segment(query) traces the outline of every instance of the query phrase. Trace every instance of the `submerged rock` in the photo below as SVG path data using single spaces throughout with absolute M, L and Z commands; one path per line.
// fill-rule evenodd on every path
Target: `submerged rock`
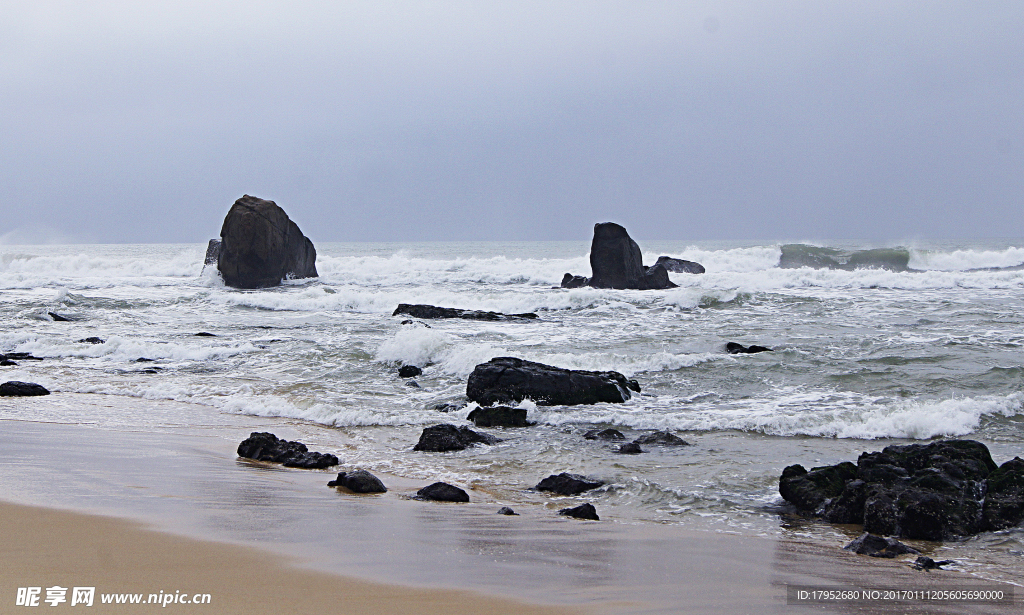
M 866 532 L 929 540 L 943 540 L 1018 525 L 1024 518 L 1024 462 L 1011 460 L 998 469 L 984 444 L 971 440 L 947 440 L 930 443 L 887 447 L 882 451 L 861 454 L 856 465 L 849 462 L 813 469 L 809 472 L 798 465 L 787 467 L 780 478 L 780 494 L 801 510 L 833 522 L 863 524 Z
M 509 516 L 518 516 L 518 514 L 510 507 L 505 506 L 500 508 L 497 512 L 497 514 Z
M 51 392 L 41 385 L 34 383 L 29 383 L 18 381 L 8 381 L 0 385 L 0 396 L 38 396 L 49 395 Z
M 450 424 L 439 424 L 424 429 L 417 444 L 413 447 L 413 451 L 442 452 L 463 450 L 468 447 L 477 444 L 494 444 L 500 442 L 500 439 L 490 435 L 474 431 L 464 426 L 460 427 Z
M 217 265 L 226 285 L 236 288 L 249 289 L 277 286 L 286 278 L 309 278 L 318 276 L 315 265 L 316 252 L 312 243 L 278 205 L 272 201 L 245 195 L 234 203 L 225 218 L 221 232 L 221 247 L 217 261 Z
M 619 454 L 639 454 L 644 452 L 636 441 L 620 445 L 618 449 L 617 448 L 615 452 Z
M 919 556 L 915 561 L 913 567 L 917 570 L 931 570 L 935 569 L 942 570 L 942 566 L 951 565 L 957 563 L 953 560 L 942 560 L 937 562 L 931 558 L 926 556 Z
M 470 501 L 468 494 L 462 489 L 453 485 L 443 482 L 436 482 L 417 491 L 416 499 L 453 502 L 461 502 L 465 503 Z
M 309 452 L 306 446 L 300 442 L 283 440 L 268 432 L 254 432 L 238 446 L 237 454 L 241 457 L 262 461 L 280 462 L 287 467 L 294 467 L 308 469 L 320 469 L 336 465 L 340 462 L 335 455 L 316 452 Z
M 194 336 L 199 337 L 217 337 L 217 335 L 209 332 L 198 332 L 194 334 Z
M 106 341 L 98 337 L 89 337 L 78 340 L 78 343 L 102 344 Z
M 5 358 L 9 360 L 35 360 L 40 361 L 44 359 L 34 356 L 29 353 L 25 352 L 9 352 L 4 355 Z
M 691 261 L 664 256 L 660 256 L 656 262 L 656 265 L 661 265 L 668 271 L 678 273 L 701 274 L 705 273 L 705 269 L 701 264 Z
M 918 554 L 918 551 L 894 539 L 875 535 L 866 532 L 857 538 L 844 547 L 844 549 L 860 554 L 883 558 L 894 558 L 899 555 L 908 554 Z
M 54 322 L 69 322 L 72 320 L 69 318 L 61 315 L 54 312 L 48 312 L 48 314 Z
M 443 319 L 450 318 L 489 321 L 509 321 L 538 319 L 536 313 L 505 314 L 487 311 L 477 311 L 452 308 L 446 308 L 422 304 L 400 304 L 391 315 L 408 315 L 415 318 L 434 319 Z
M 615 223 L 607 222 L 595 224 L 590 254 L 592 276 L 588 279 L 567 273 L 562 279 L 562 286 L 569 288 L 576 287 L 584 279 L 587 285 L 597 288 L 626 289 L 663 289 L 677 287 L 669 279 L 668 273 L 663 265 L 657 264 L 651 267 L 645 267 L 642 263 L 642 256 L 639 246 L 630 237 L 624 227 Z
M 512 357 L 498 357 L 475 367 L 467 382 L 467 397 L 483 406 L 497 404 L 517 403 L 527 398 L 532 399 L 540 405 L 563 405 L 592 404 L 601 402 L 620 403 L 631 398 L 630 390 L 640 392 L 639 384 L 634 380 L 627 380 L 622 374 L 613 371 L 599 372 L 565 369 Z
M 387 492 L 387 489 L 379 479 L 368 471 L 362 469 L 349 472 L 340 472 L 335 480 L 328 483 L 328 487 L 343 487 L 355 493 L 382 493 Z
M 751 354 L 763 352 L 769 352 L 773 349 L 762 346 L 753 345 L 746 347 L 738 343 L 732 342 L 728 342 L 726 345 L 726 349 L 729 354 Z
M 683 439 L 667 431 L 657 431 L 652 433 L 639 436 L 634 441 L 635 444 L 641 445 L 646 444 L 650 445 L 675 446 L 687 446 L 690 444 Z
M 567 516 L 580 519 L 600 521 L 595 508 L 591 503 L 585 503 L 576 507 L 563 509 L 559 510 L 558 514 L 562 516 Z
M 604 485 L 604 481 L 587 479 L 584 475 L 572 474 L 563 472 L 557 475 L 552 475 L 539 482 L 534 488 L 539 491 L 548 491 L 563 495 L 577 495 L 586 491 L 595 489 Z
M 526 420 L 527 410 L 524 408 L 501 406 L 494 406 L 492 407 L 482 407 L 475 409 L 468 414 L 467 419 L 473 422 L 478 427 L 525 427 L 533 425 Z
M 411 378 L 422 374 L 422 369 L 416 366 L 412 365 L 403 365 L 399 370 L 398 375 L 402 378 Z
M 586 432 L 583 437 L 588 440 L 603 440 L 607 441 L 624 440 L 625 436 L 617 430 L 612 428 L 602 430 L 594 429 Z

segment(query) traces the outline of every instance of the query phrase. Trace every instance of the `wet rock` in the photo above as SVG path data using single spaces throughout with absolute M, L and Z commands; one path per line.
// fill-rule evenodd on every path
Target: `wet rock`
M 436 482 L 417 491 L 417 499 L 438 501 L 455 502 L 470 502 L 468 494 L 463 489 L 447 483 L 441 482 Z
M 639 454 L 644 452 L 636 441 L 620 445 L 618 449 L 617 448 L 615 452 L 619 454 Z
M 398 375 L 402 378 L 412 378 L 418 376 L 422 374 L 422 370 L 418 367 L 413 365 L 403 365 L 399 370 Z
M 899 555 L 908 554 L 918 554 L 918 551 L 894 539 L 875 535 L 866 532 L 844 547 L 844 549 L 860 554 L 883 558 L 894 558 Z
M 576 507 L 559 510 L 558 514 L 562 516 L 567 516 L 580 519 L 600 521 L 595 508 L 591 503 L 585 503 Z
M 660 256 L 656 262 L 656 265 L 661 265 L 668 271 L 678 273 L 701 274 L 705 273 L 705 269 L 701 264 L 691 261 L 673 258 L 666 256 Z
M 595 224 L 590 256 L 592 271 L 589 285 L 598 288 L 627 289 L 655 289 L 672 288 L 676 286 L 668 278 L 667 272 L 663 266 L 657 265 L 645 269 L 642 263 L 642 256 L 639 246 L 630 237 L 625 228 L 620 225 L 608 222 Z
M 643 435 L 636 438 L 633 442 L 639 445 L 685 446 L 690 444 L 681 438 L 667 431 L 657 431 L 652 433 Z
M 989 529 L 1014 526 L 1024 519 L 1024 489 L 1013 488 L 1005 492 L 996 466 L 984 444 L 969 440 L 947 440 L 930 443 L 887 447 L 881 451 L 861 454 L 855 467 L 848 462 L 807 472 L 801 466 L 789 466 L 780 479 L 780 491 L 785 499 L 804 511 L 837 523 L 862 523 L 867 532 L 919 539 L 941 540 L 970 535 Z M 1013 469 L 1019 465 L 1010 461 L 1005 476 L 1018 476 Z
M 527 398 L 532 399 L 540 405 L 563 405 L 592 404 L 601 402 L 620 403 L 631 398 L 630 390 L 640 392 L 639 384 L 634 380 L 627 380 L 622 374 L 613 371 L 599 372 L 566 369 L 510 357 L 498 357 L 475 367 L 467 382 L 467 397 L 483 406 L 517 403 Z
M 734 342 L 728 342 L 726 345 L 726 349 L 729 354 L 751 354 L 763 352 L 769 352 L 773 349 L 762 346 L 754 345 L 747 347 Z
M 464 406 L 458 404 L 450 403 L 442 403 L 434 406 L 433 409 L 439 412 L 447 413 L 456 411 L 461 410 Z
M 38 396 L 49 395 L 50 393 L 46 388 L 41 385 L 34 383 L 29 383 L 18 381 L 8 381 L 0 385 L 0 396 Z
M 368 471 L 360 469 L 350 472 L 340 472 L 335 480 L 328 483 L 328 487 L 343 487 L 355 493 L 383 493 L 388 490 L 379 479 Z
M 408 319 L 401 321 L 400 325 L 411 325 L 416 324 L 421 325 L 426 328 L 432 328 L 426 323 L 424 323 L 419 321 L 415 321 Z
M 396 316 L 402 314 L 411 316 L 415 318 L 434 319 L 440 319 L 451 318 L 490 321 L 509 321 L 537 319 L 538 317 L 535 313 L 505 314 L 487 311 L 477 311 L 452 308 L 446 308 L 422 304 L 400 304 L 391 315 Z
M 502 440 L 490 435 L 474 431 L 465 426 L 459 427 L 449 424 L 441 424 L 425 428 L 421 434 L 419 441 L 414 447 L 413 451 L 442 452 L 463 450 L 468 447 L 477 444 L 494 444 Z
M 294 467 L 308 469 L 320 469 L 336 465 L 340 462 L 335 455 L 316 452 L 309 452 L 306 446 L 300 442 L 283 440 L 268 432 L 252 432 L 249 437 L 240 443 L 236 453 L 241 457 L 262 461 L 268 461 L 281 463 L 287 467 Z
M 204 270 L 206 265 L 216 265 L 218 262 L 222 243 L 220 239 L 210 239 L 204 260 Z
M 0 366 L 17 366 L 18 364 L 17 362 L 9 360 L 4 356 L 0 354 Z
M 410 380 L 406 382 L 405 381 L 405 386 L 415 388 L 421 388 L 421 386 L 414 380 Z
M 917 570 L 932 570 L 937 569 L 941 571 L 943 566 L 956 564 L 956 562 L 952 560 L 942 560 L 937 562 L 931 558 L 926 556 L 919 556 L 915 561 L 913 567 Z
M 501 406 L 494 406 L 492 407 L 482 407 L 475 409 L 468 414 L 467 419 L 473 422 L 478 427 L 525 427 L 533 424 L 526 420 L 527 410 L 524 408 Z
M 565 273 L 562 280 L 561 279 L 560 287 L 570 289 L 584 287 L 588 285 L 590 280 L 587 277 Z
M 598 480 L 591 480 L 582 475 L 566 473 L 563 472 L 557 475 L 552 475 L 539 482 L 535 487 L 536 490 L 553 492 L 562 495 L 576 495 L 603 486 L 605 482 Z
M 221 247 L 217 261 L 217 265 L 226 285 L 236 288 L 249 289 L 277 286 L 286 278 L 309 278 L 318 276 L 315 265 L 316 251 L 311 241 L 301 233 L 298 227 L 278 205 L 272 201 L 245 195 L 234 203 L 225 218 L 221 231 Z
M 995 531 L 1017 526 L 1024 520 L 1024 461 L 1019 457 L 1015 457 L 1000 466 L 988 475 L 987 482 L 986 496 L 983 509 L 983 522 L 986 529 Z
M 138 363 L 153 362 L 155 361 L 155 359 L 143 357 L 139 357 L 134 361 Z
M 9 360 L 19 361 L 22 360 L 35 360 L 40 361 L 44 359 L 34 356 L 29 353 L 23 352 L 10 352 L 3 355 Z
M 602 430 L 594 429 L 586 432 L 583 437 L 588 440 L 602 440 L 607 441 L 624 440 L 625 436 L 617 430 L 612 428 Z
M 72 320 L 69 318 L 61 315 L 54 312 L 48 312 L 48 314 L 52 319 L 53 321 L 58 322 L 69 322 Z
M 512 508 L 506 506 L 500 508 L 496 513 L 499 514 L 509 516 L 519 516 Z
M 78 340 L 78 343 L 102 344 L 106 341 L 98 337 L 89 337 Z
M 198 332 L 194 334 L 194 336 L 199 337 L 218 337 L 215 334 L 207 332 Z

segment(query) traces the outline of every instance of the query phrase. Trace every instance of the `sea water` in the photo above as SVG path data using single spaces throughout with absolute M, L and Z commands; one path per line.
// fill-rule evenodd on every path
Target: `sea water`
M 550 498 L 527 489 L 549 474 L 568 471 L 603 479 L 608 485 L 575 500 L 593 501 L 602 517 L 630 523 L 670 523 L 766 534 L 794 528 L 779 511 L 778 476 L 785 465 L 835 463 L 890 444 L 950 437 L 976 438 L 990 447 L 997 464 L 1024 453 L 1024 250 L 1018 240 L 986 243 L 938 243 L 908 247 L 739 242 L 640 242 L 647 263 L 664 254 L 702 263 L 706 274 L 669 274 L 679 288 L 654 291 L 558 288 L 564 273 L 590 275 L 587 242 L 318 243 L 318 279 L 287 281 L 278 288 L 246 291 L 226 288 L 214 267 L 203 267 L 204 245 L 0 246 L 0 352 L 26 352 L 43 359 L 1 368 L 0 379 L 38 382 L 53 391 L 92 394 L 122 400 L 172 400 L 192 404 L 182 423 L 222 422 L 240 414 L 303 423 L 312 449 L 338 454 L 344 465 L 426 481 L 442 480 L 487 492 L 515 506 L 544 506 Z M 639 382 L 643 391 L 625 403 L 567 407 L 523 402 L 534 428 L 489 430 L 504 442 L 443 454 L 411 451 L 423 427 L 443 422 L 466 425 L 465 382 L 475 366 L 497 356 L 513 356 L 567 368 L 617 371 Z M 138 403 L 110 404 L 110 412 L 71 418 L 56 404 L 43 416 L 3 416 L 55 422 L 86 421 L 103 429 L 158 429 L 177 420 Z M 400 302 L 509 313 L 536 312 L 532 321 L 417 320 L 391 314 Z M 584 440 L 585 431 L 612 426 L 631 438 L 655 430 L 670 430 L 692 444 L 684 447 L 649 446 L 641 455 L 619 455 L 613 443 Z M 958 545 L 977 559 L 992 556 L 1010 568 L 1021 565 L 1021 530 L 1010 530 Z M 724 350 L 728 341 L 772 347 L 773 352 L 732 356 Z M 399 365 L 423 367 L 415 388 L 397 375 Z M 435 409 L 447 403 L 462 407 L 446 414 Z

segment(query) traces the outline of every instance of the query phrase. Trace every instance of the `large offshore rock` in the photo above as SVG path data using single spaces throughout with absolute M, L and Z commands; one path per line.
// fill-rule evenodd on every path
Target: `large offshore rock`
M 561 284 L 563 288 L 575 288 L 585 284 L 597 288 L 628 289 L 661 289 L 677 287 L 669 280 L 668 271 L 661 263 L 648 268 L 642 264 L 642 254 L 638 245 L 629 236 L 625 228 L 615 223 L 608 222 L 595 224 L 590 255 L 592 274 L 590 279 L 566 273 Z
M 275 202 L 246 195 L 234 202 L 222 225 L 220 251 L 217 257 L 217 265 L 226 285 L 237 288 L 249 289 L 276 286 L 285 278 L 306 278 L 318 276 L 315 265 L 316 252 L 311 241 L 301 233 L 298 227 Z
M 630 390 L 640 392 L 639 384 L 634 380 L 627 380 L 622 374 L 613 371 L 601 372 L 565 369 L 512 357 L 498 357 L 475 367 L 467 382 L 467 397 L 483 406 L 519 402 L 528 397 L 541 405 L 565 405 L 592 404 L 601 402 L 620 403 L 631 398 Z
M 861 454 L 856 466 L 848 462 L 807 471 L 799 466 L 786 467 L 780 480 L 780 492 L 785 499 L 804 511 L 819 515 L 832 522 L 863 524 L 866 532 L 929 540 L 942 540 L 1018 525 L 1024 518 L 1024 462 L 1019 459 L 1010 460 L 997 469 L 986 447 L 979 442 L 968 440 L 947 440 L 930 443 L 887 447 L 881 451 Z

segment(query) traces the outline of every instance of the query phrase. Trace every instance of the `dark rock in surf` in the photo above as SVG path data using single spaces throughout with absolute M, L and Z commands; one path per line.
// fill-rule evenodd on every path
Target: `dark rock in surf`
M 49 395 L 50 393 L 46 388 L 41 385 L 34 383 L 29 383 L 18 381 L 8 381 L 0 385 L 0 396 L 38 396 Z
M 500 508 L 497 512 L 497 514 L 509 516 L 519 516 L 512 508 L 506 506 Z
M 138 363 L 153 362 L 155 361 L 155 359 L 144 357 L 139 357 L 134 361 Z
M 33 360 L 40 361 L 44 359 L 34 356 L 29 353 L 23 352 L 10 352 L 3 355 L 9 360 Z
M 726 345 L 726 349 L 729 354 L 751 354 L 763 352 L 769 352 L 773 350 L 764 346 L 754 345 L 747 347 L 740 344 L 733 342 L 728 342 Z
M 952 565 L 956 563 L 954 560 L 942 560 L 937 562 L 931 558 L 926 556 L 919 556 L 915 561 L 913 567 L 917 570 L 943 570 L 942 566 Z
M 54 312 L 48 312 L 48 314 L 54 322 L 69 322 L 72 320 L 69 318 L 61 315 Z
M 534 488 L 539 491 L 548 491 L 563 495 L 577 495 L 584 492 L 595 489 L 604 485 L 604 481 L 587 479 L 584 475 L 572 474 L 563 472 L 557 475 L 552 475 L 539 482 Z
M 608 441 L 625 440 L 625 436 L 617 430 L 612 428 L 601 430 L 595 429 L 588 431 L 583 435 L 584 439 L 591 440 L 603 440 Z
M 387 489 L 379 479 L 368 471 L 359 469 L 351 472 L 340 472 L 335 480 L 328 483 L 328 487 L 343 487 L 355 493 L 382 493 L 387 492 Z
M 639 445 L 683 446 L 687 446 L 690 444 L 683 439 L 667 431 L 657 431 L 652 433 L 643 435 L 636 438 L 633 442 Z
M 298 227 L 277 204 L 271 201 L 245 195 L 234 203 L 225 218 L 221 232 L 221 247 L 217 261 L 217 265 L 226 285 L 236 288 L 249 289 L 277 286 L 286 278 L 309 278 L 318 276 L 315 265 L 316 251 L 311 241 L 301 233 Z
M 433 409 L 439 412 L 447 413 L 457 411 L 463 408 L 465 406 L 461 405 L 452 403 L 442 403 L 434 406 Z
M 588 285 L 590 280 L 587 277 L 565 273 L 559 287 L 564 288 L 568 288 L 568 289 L 584 287 Z
M 215 334 L 207 332 L 198 332 L 194 334 L 194 336 L 199 337 L 218 337 Z
M 666 269 L 661 264 L 648 268 L 643 267 L 641 249 L 630 237 L 623 226 L 608 222 L 595 224 L 590 256 L 592 274 L 588 285 L 597 288 L 628 289 L 660 289 L 676 287 L 669 279 Z
M 445 319 L 449 318 L 488 321 L 512 321 L 537 319 L 538 317 L 535 313 L 505 314 L 487 311 L 477 311 L 452 308 L 446 308 L 422 304 L 400 304 L 391 315 L 408 315 L 415 318 L 434 319 Z
M 216 265 L 218 262 L 222 243 L 220 239 L 210 239 L 204 260 L 204 270 L 206 265 Z
M 421 388 L 421 386 L 414 380 L 407 380 L 409 381 L 405 382 L 405 386 L 413 388 Z
M 1004 463 L 988 475 L 986 494 L 983 510 L 983 522 L 986 529 L 995 531 L 1017 526 L 1024 520 L 1024 461 L 1018 456 Z
M 485 444 L 490 445 L 500 442 L 500 439 L 490 435 L 474 431 L 465 426 L 459 427 L 449 424 L 439 424 L 424 429 L 417 443 L 414 447 L 413 451 L 437 452 L 458 451 L 477 444 Z
M 882 558 L 894 558 L 900 555 L 909 554 L 918 554 L 918 551 L 894 539 L 875 535 L 866 532 L 857 538 L 844 547 L 844 549 L 859 554 Z
M 266 432 L 252 432 L 248 438 L 241 442 L 237 449 L 237 453 L 240 457 L 263 461 L 282 463 L 286 467 L 292 467 L 308 469 L 320 469 L 336 465 L 340 462 L 335 455 L 308 451 L 306 445 L 296 441 L 289 441 L 277 438 L 274 434 Z
M 78 343 L 101 344 L 105 343 L 105 341 L 98 337 L 88 337 L 83 339 L 78 340 Z
M 401 321 L 400 325 L 412 325 L 416 324 L 421 325 L 426 328 L 431 328 L 429 324 L 418 321 L 416 321 L 409 319 Z
M 444 482 L 436 482 L 417 491 L 416 499 L 439 501 L 466 503 L 470 501 L 467 492 L 460 488 Z
M 17 366 L 18 362 L 12 361 L 1 355 L 0 356 L 0 366 Z
M 656 262 L 656 265 L 662 265 L 667 271 L 676 273 L 705 274 L 705 269 L 701 264 L 691 261 L 664 256 L 660 256 Z
M 624 444 L 620 445 L 619 447 L 615 452 L 619 454 L 639 454 L 644 452 L 640 446 L 637 442 L 631 442 Z
M 600 521 L 595 508 L 591 503 L 585 503 L 576 507 L 563 509 L 559 510 L 558 514 L 562 516 L 567 516 L 579 519 Z
M 512 357 L 498 357 L 475 367 L 467 382 L 467 397 L 483 406 L 497 404 L 517 403 L 528 398 L 541 405 L 564 405 L 593 404 L 602 402 L 621 403 L 631 398 L 630 390 L 640 392 L 639 384 L 634 380 L 627 380 L 622 374 L 613 371 L 599 372 L 566 369 L 528 361 Z
M 421 375 L 423 371 L 419 367 L 412 365 L 403 365 L 399 370 L 398 375 L 402 378 L 410 378 Z
M 526 420 L 527 410 L 524 408 L 501 406 L 494 406 L 492 407 L 482 407 L 475 409 L 468 414 L 467 419 L 471 421 L 478 427 L 525 427 L 533 425 Z
M 919 539 L 942 540 L 975 534 L 982 531 L 1016 526 L 1024 519 L 1024 462 L 1011 460 L 997 468 L 984 444 L 969 440 L 945 440 L 931 443 L 887 447 L 879 452 L 862 453 L 855 466 L 849 462 L 813 469 L 809 472 L 799 465 L 786 467 L 780 480 L 780 494 L 800 510 L 836 523 L 860 523 L 867 532 Z

